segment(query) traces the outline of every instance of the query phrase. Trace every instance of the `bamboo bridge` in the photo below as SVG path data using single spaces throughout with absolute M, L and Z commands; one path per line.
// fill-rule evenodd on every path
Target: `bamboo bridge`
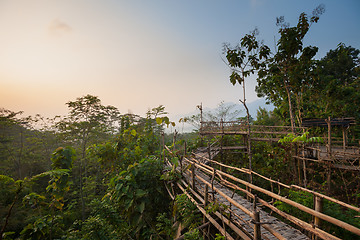
M 186 194 L 203 215 L 203 225 L 200 226 L 204 239 L 213 239 L 211 228 L 214 229 L 228 239 L 342 239 L 342 236 L 336 236 L 331 231 L 322 228 L 322 223 L 328 222 L 352 234 L 356 238 L 360 239 L 360 229 L 350 224 L 323 213 L 324 200 L 339 205 L 344 212 L 353 210 L 357 213 L 355 217 L 360 219 L 360 208 L 348 204 L 328 196 L 306 188 L 306 163 L 311 161 L 322 164 L 329 170 L 328 179 L 329 184 L 332 168 L 358 172 L 360 168 L 360 156 L 359 147 L 347 146 L 346 131 L 354 121 L 347 119 L 329 120 L 315 122 L 328 127 L 328 137 L 324 136 L 325 140 L 325 146 L 300 144 L 293 159 L 298 162 L 299 171 L 302 162 L 304 182 L 303 186 L 285 184 L 262 175 L 249 169 L 230 166 L 214 160 L 215 156 L 221 152 L 229 150 L 248 153 L 249 143 L 256 141 L 276 142 L 288 134 L 293 133 L 298 135 L 306 132 L 309 126 L 293 128 L 286 126 L 267 126 L 249 125 L 245 121 L 227 122 L 201 122 L 200 136 L 212 138 L 217 135 L 217 140 L 207 144 L 207 147 L 200 148 L 189 157 L 183 156 L 177 156 L 180 160 L 180 166 L 176 167 L 164 156 L 165 161 L 169 168 L 177 169 L 182 177 L 179 181 L 170 183 L 167 187 L 170 196 L 175 199 L 176 194 L 180 192 Z M 307 207 L 290 199 L 289 194 L 290 190 L 313 196 L 313 208 Z M 331 130 L 333 125 L 342 126 L 343 134 L 342 146 L 332 146 Z M 303 215 L 310 216 L 311 220 L 307 222 L 278 208 L 279 203 L 295 209 Z M 227 135 L 237 135 L 243 137 L 243 142 L 230 146 L 225 146 L 222 139 Z M 214 212 L 207 211 L 208 207 L 216 204 L 220 207 Z M 165 148 L 169 158 L 176 156 L 166 145 Z M 177 240 L 184 239 L 181 226 L 177 235 Z M 260 183 L 261 187 L 255 184 Z
M 287 185 L 261 175 L 248 169 L 232 167 L 193 153 L 191 157 L 181 157 L 179 166 L 175 169 L 181 173 L 182 178 L 176 182 L 172 182 L 167 185 L 168 192 L 172 199 L 175 199 L 177 193 L 185 193 L 188 197 L 197 207 L 204 217 L 203 224 L 198 228 L 202 230 L 205 239 L 213 239 L 210 229 L 215 229 L 227 239 L 272 239 L 333 239 L 342 239 L 320 228 L 321 222 L 326 221 L 354 234 L 360 238 L 360 229 L 321 212 L 323 199 L 339 204 L 342 208 L 360 212 L 360 208 L 350 205 L 327 196 L 296 185 Z M 309 193 L 314 196 L 314 210 L 289 199 L 286 195 L 289 189 Z M 280 201 L 287 204 L 304 213 L 311 215 L 313 220 L 309 223 L 278 209 L 275 204 Z M 268 188 L 255 185 L 249 181 L 249 176 L 265 181 Z M 176 168 L 167 158 L 175 154 L 165 145 L 168 156 L 165 161 L 169 168 Z M 214 212 L 208 212 L 206 208 L 212 204 L 220 207 Z M 184 238 L 180 227 L 178 236 L 179 240 Z

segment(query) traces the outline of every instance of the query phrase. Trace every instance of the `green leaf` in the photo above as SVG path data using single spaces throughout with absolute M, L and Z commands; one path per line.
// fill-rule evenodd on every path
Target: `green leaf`
M 239 74 L 234 71 L 233 71 L 230 77 L 230 82 L 234 85 L 238 82 L 240 85 L 243 81 L 243 80 L 240 76 Z
M 163 118 L 159 117 L 156 118 L 156 122 L 158 125 L 162 124 L 163 120 Z
M 145 208 L 145 203 L 143 200 L 137 208 L 140 213 L 143 213 Z
M 143 189 L 136 189 L 135 192 L 136 197 L 139 198 L 143 197 L 143 196 L 147 195 L 147 191 L 141 190 Z

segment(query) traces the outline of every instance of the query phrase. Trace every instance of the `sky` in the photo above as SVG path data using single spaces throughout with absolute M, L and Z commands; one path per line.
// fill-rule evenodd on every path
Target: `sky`
M 304 0 L 300 1 L 290 0 L 173 0 L 51 0 L 0 0 L 0 107 L 14 111 L 24 111 L 25 116 L 39 114 L 48 117 L 67 114 L 68 110 L 65 103 L 88 94 L 100 97 L 103 105 L 111 105 L 117 107 L 122 114 L 130 112 L 144 116 L 148 109 L 163 105 L 170 116 L 192 113 L 200 103 L 207 107 L 216 107 L 221 101 L 237 103 L 242 94 L 240 85 L 233 86 L 229 80 L 230 70 L 223 61 L 222 47 L 224 43 L 236 45 L 243 36 L 257 27 L 260 33 L 258 37 L 273 49 L 275 41 L 279 38 L 276 17 L 284 16 L 286 21 L 292 26 L 296 25 L 301 12 L 309 13 L 321 3 L 325 3 L 325 12 L 317 23 L 312 26 L 305 39 L 305 45 L 314 45 L 320 49 L 315 58 L 320 59 L 331 49 L 335 49 L 340 42 L 360 49 L 360 0 Z M 246 80 L 248 102 L 256 101 L 257 97 L 254 89 L 256 84 L 255 76 Z

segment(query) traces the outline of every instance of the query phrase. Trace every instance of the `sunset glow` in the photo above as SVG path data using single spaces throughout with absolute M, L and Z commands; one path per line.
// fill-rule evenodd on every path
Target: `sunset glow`
M 39 113 L 46 116 L 52 116 L 66 113 L 66 102 L 87 94 L 98 96 L 106 104 L 116 106 L 123 113 L 129 110 L 139 114 L 144 114 L 148 108 L 163 104 L 171 114 L 179 114 L 191 112 L 200 101 L 211 108 L 222 100 L 236 102 L 241 96 L 240 88 L 231 86 L 228 79 L 229 70 L 222 60 L 222 44 L 227 41 L 235 45 L 241 37 L 257 26 L 260 31 L 260 36 L 272 47 L 277 31 L 275 24 L 276 17 L 283 15 L 291 24 L 295 24 L 298 16 L 302 12 L 310 13 L 321 1 L 302 1 L 298 3 L 283 1 L 274 2 L 265 0 L 249 1 L 78 1 L 44 1 L 36 0 L 12 1 L 0 1 L 0 97 L 1 107 L 15 111 L 23 110 L 28 115 Z M 360 34 L 358 29 L 360 5 L 358 1 L 325 1 L 326 11 L 308 35 L 312 38 L 307 40 L 307 44 L 318 46 L 320 50 L 317 57 L 321 58 L 328 50 L 334 49 L 340 41 L 359 49 Z M 254 89 L 255 77 L 248 81 L 248 102 L 257 99 Z

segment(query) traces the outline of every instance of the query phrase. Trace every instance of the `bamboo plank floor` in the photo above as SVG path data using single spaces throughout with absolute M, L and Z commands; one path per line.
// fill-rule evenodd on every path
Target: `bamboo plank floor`
M 260 209 L 262 208 L 258 206 L 257 207 L 260 211 L 260 222 L 265 222 L 269 225 L 285 239 L 303 240 L 311 239 L 303 233 L 287 224 L 279 220 L 265 211 Z M 223 197 L 219 193 L 214 192 L 214 197 L 219 203 L 227 205 L 232 212 L 231 217 L 232 222 L 239 227 L 249 234 L 249 236 L 253 236 L 254 232 L 254 226 L 252 222 L 251 223 L 252 218 L 244 212 L 238 208 L 232 205 Z M 252 211 L 253 207 L 253 203 L 248 201 L 228 188 L 222 185 L 214 179 L 213 186 L 221 191 L 241 205 L 248 209 Z M 262 239 L 276 240 L 277 238 L 262 226 L 261 231 Z M 196 188 L 201 195 L 204 196 L 204 192 L 205 184 L 200 181 L 196 178 L 195 183 Z M 196 174 L 207 181 L 207 182 L 211 183 L 211 177 L 197 170 L 196 169 Z M 191 178 L 189 174 L 184 174 L 185 178 L 186 178 L 188 183 L 191 182 Z M 210 187 L 208 191 L 212 191 Z

